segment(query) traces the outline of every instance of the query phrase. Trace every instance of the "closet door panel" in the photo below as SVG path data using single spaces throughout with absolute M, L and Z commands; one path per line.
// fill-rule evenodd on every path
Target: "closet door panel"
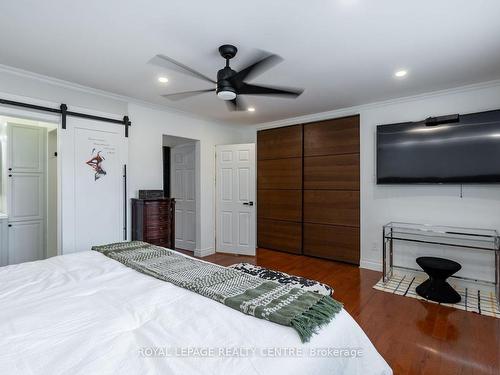
M 44 258 L 44 226 L 43 221 L 25 221 L 21 222 L 13 222 L 9 223 L 9 240 L 8 260 L 9 264 L 14 264 L 32 261 L 39 260 Z
M 339 154 L 352 154 L 359 153 L 359 116 L 353 116 L 344 118 L 323 121 L 304 125 L 304 156 L 336 155 Z
M 258 179 L 257 183 L 258 189 L 302 189 L 302 158 L 290 158 L 286 159 L 259 160 L 258 164 Z
M 44 172 L 44 154 L 45 150 L 44 143 L 44 137 L 46 130 L 43 128 L 32 126 L 9 123 L 8 127 L 9 159 L 8 164 L 9 171 L 14 172 L 40 173 Z
M 359 238 L 360 238 L 359 228 L 353 228 L 328 225 L 304 223 L 304 241 L 303 246 L 304 254 L 324 258 L 352 263 L 359 264 L 360 244 Z
M 302 252 L 302 170 L 303 166 L 302 153 L 303 142 L 302 125 L 291 126 L 259 131 L 257 135 L 257 162 L 258 177 L 257 181 L 258 195 L 257 204 L 258 228 L 258 246 L 298 254 Z
M 258 246 L 264 248 L 273 249 L 297 254 L 301 254 L 302 240 L 302 223 L 271 220 L 262 218 L 258 220 Z
M 359 227 L 359 192 L 355 191 L 312 190 L 306 190 L 304 193 L 304 223 L 310 223 L 327 224 L 344 226 Z
M 258 200 L 259 204 L 258 209 L 258 217 L 262 218 L 289 221 L 301 222 L 302 218 L 302 190 L 258 190 Z
M 359 190 L 359 154 L 349 154 L 347 155 L 336 155 L 326 156 L 304 157 L 304 189 L 320 189 L 343 190 Z
M 304 164 L 303 247 L 304 254 L 335 260 L 359 264 L 359 227 L 360 223 L 359 168 L 359 116 L 348 117 L 304 124 Z
M 9 183 L 8 187 L 9 191 L 8 208 L 9 206 L 9 221 L 35 220 L 43 220 L 45 216 L 44 209 L 44 175 L 39 173 L 12 173 L 8 175 Z
M 296 125 L 260 131 L 257 134 L 257 160 L 272 159 L 277 159 L 297 157 L 302 157 L 302 125 Z
M 258 246 L 306 254 L 354 263 L 359 263 L 359 185 L 359 116 L 347 117 L 288 127 L 268 130 L 258 132 Z

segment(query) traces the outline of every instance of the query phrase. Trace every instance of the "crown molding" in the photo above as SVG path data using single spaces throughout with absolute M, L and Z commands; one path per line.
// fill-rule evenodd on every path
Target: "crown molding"
M 446 89 L 408 96 L 380 101 L 328 111 L 310 114 L 268 122 L 253 125 L 257 130 L 261 130 L 284 126 L 330 119 L 332 118 L 350 116 L 358 114 L 362 111 L 372 109 L 398 104 L 423 100 L 431 98 L 438 97 L 467 92 L 494 87 L 500 87 L 500 79 L 477 83 Z
M 335 117 L 340 117 L 354 115 L 364 110 L 372 109 L 396 104 L 421 100 L 430 98 L 500 86 L 500 79 L 466 85 L 414 95 L 380 101 L 327 111 L 304 115 L 267 122 L 248 125 L 259 130 L 301 123 L 319 121 Z M 0 72 L 14 75 L 43 82 L 51 85 L 102 97 L 122 102 L 126 104 L 133 104 L 145 107 L 150 109 L 179 115 L 199 120 L 216 125 L 235 126 L 234 122 L 222 120 L 215 120 L 185 111 L 163 104 L 159 104 L 124 95 L 117 94 L 49 76 L 21 69 L 6 65 L 0 64 Z
M 176 114 L 214 124 L 219 125 L 233 125 L 235 124 L 227 121 L 217 121 L 188 112 L 166 105 L 159 104 L 124 95 L 122 95 L 98 89 L 68 81 L 45 75 L 21 69 L 6 65 L 0 64 L 0 72 L 15 75 L 21 77 L 35 80 L 63 88 L 110 99 L 123 102 L 125 104 L 133 104 L 142 106 L 154 110 Z

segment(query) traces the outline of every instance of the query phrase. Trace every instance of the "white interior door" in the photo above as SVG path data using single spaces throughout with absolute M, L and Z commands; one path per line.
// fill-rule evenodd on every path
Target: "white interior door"
M 222 252 L 250 255 L 255 255 L 256 227 L 255 213 L 256 207 L 255 203 L 256 189 L 255 166 L 255 144 L 237 144 L 233 145 L 222 145 L 216 147 L 216 250 Z
M 176 146 L 171 149 L 171 183 L 172 189 L 171 196 L 175 198 L 176 202 L 175 211 L 175 247 L 187 250 L 195 250 L 196 246 L 196 183 L 195 179 L 196 173 L 196 150 L 195 143 Z
M 124 190 L 123 167 L 127 160 L 127 139 L 124 135 L 124 126 L 73 117 L 67 117 L 67 129 L 60 131 L 61 169 L 61 220 L 62 244 L 61 248 L 63 254 L 88 250 L 94 245 L 124 241 Z

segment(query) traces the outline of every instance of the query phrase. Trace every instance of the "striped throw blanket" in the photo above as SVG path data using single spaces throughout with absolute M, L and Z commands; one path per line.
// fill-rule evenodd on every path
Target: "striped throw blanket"
M 266 280 L 232 269 L 184 256 L 174 251 L 139 241 L 133 241 L 92 247 L 92 249 L 135 270 L 194 292 L 249 315 L 283 325 L 293 327 L 298 333 L 302 342 L 307 342 L 319 327 L 329 322 L 342 308 L 342 304 L 330 297 Z

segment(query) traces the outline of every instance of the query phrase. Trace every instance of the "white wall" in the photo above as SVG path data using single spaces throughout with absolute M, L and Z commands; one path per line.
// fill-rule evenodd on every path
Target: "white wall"
M 416 185 L 396 186 L 376 185 L 376 126 L 381 124 L 420 120 L 427 117 L 457 113 L 463 114 L 473 112 L 500 108 L 500 81 L 407 98 L 296 118 L 257 126 L 253 131 L 246 134 L 247 140 L 255 140 L 255 130 L 298 123 L 338 117 L 360 113 L 361 165 L 361 267 L 381 270 L 382 225 L 391 221 L 396 221 L 500 229 L 500 185 L 465 185 L 463 189 L 463 198 L 460 198 L 460 189 L 458 185 Z M 450 249 L 446 251 L 446 256 L 458 260 L 464 267 L 460 274 L 493 280 L 493 255 L 485 253 L 464 252 Z M 416 254 L 433 253 L 442 255 L 441 249 L 417 249 L 413 248 L 405 259 L 399 257 L 399 261 L 416 266 L 414 262 Z
M 136 196 L 138 189 L 156 189 L 162 187 L 162 136 L 166 134 L 199 140 L 200 153 L 200 222 L 199 229 L 200 247 L 196 253 L 205 255 L 214 251 L 214 206 L 215 202 L 214 189 L 215 172 L 214 145 L 219 144 L 254 142 L 256 137 L 256 129 L 280 126 L 360 113 L 361 120 L 361 267 L 380 269 L 381 259 L 381 226 L 388 221 L 404 221 L 492 228 L 500 229 L 500 186 L 465 186 L 463 199 L 459 197 L 459 186 L 376 186 L 375 181 L 375 127 L 379 124 L 422 119 L 426 117 L 454 113 L 465 113 L 500 108 L 500 81 L 397 100 L 322 113 L 250 127 L 221 125 L 173 111 L 153 109 L 125 98 L 5 67 L 0 67 L 0 97 L 24 100 L 43 105 L 55 105 L 64 102 L 72 106 L 110 113 L 122 116 L 128 113 L 133 123 L 129 140 L 129 197 Z M 485 277 L 491 277 L 492 259 L 473 255 L 467 264 L 468 272 L 481 271 Z M 467 255 L 459 254 L 464 260 Z
M 11 99 L 7 96 L 14 95 L 49 102 L 59 105 L 63 102 L 69 106 L 77 106 L 81 108 L 88 108 L 97 111 L 116 114 L 123 116 L 126 112 L 128 103 L 125 99 L 118 96 L 82 86 L 10 67 L 0 65 L 0 90 L 3 99 Z
M 196 251 L 196 255 L 207 255 L 214 252 L 215 244 L 215 210 L 215 153 L 214 148 L 216 144 L 239 143 L 244 134 L 239 127 L 218 124 L 166 108 L 144 104 L 129 98 L 116 95 L 4 66 L 0 66 L 0 98 L 22 101 L 56 108 L 62 103 L 67 103 L 70 109 L 103 115 L 108 114 L 120 117 L 128 114 L 132 123 L 129 140 L 128 187 L 129 197 L 136 197 L 138 189 L 162 189 L 162 135 L 171 135 L 199 140 L 200 171 L 199 175 L 200 195 L 198 211 L 200 215 L 199 229 L 197 235 L 200 245 Z M 54 119 L 58 120 L 58 116 L 34 112 L 33 119 L 52 121 Z M 0 106 L 1 113 L 5 115 L 15 114 L 18 110 L 5 106 Z M 129 229 L 130 227 L 130 208 L 129 211 Z
M 170 135 L 198 140 L 200 160 L 197 161 L 200 168 L 198 175 L 200 188 L 197 203 L 197 210 L 200 221 L 197 232 L 199 248 L 195 250 L 195 254 L 204 256 L 214 252 L 215 244 L 215 145 L 219 144 L 240 143 L 242 135 L 238 127 L 220 125 L 193 117 L 187 116 L 172 112 L 161 111 L 134 104 L 129 104 L 129 116 L 133 122 L 129 143 L 129 164 L 128 169 L 130 197 L 136 197 L 138 189 L 161 189 L 163 184 L 162 177 L 162 143 L 163 135 Z

